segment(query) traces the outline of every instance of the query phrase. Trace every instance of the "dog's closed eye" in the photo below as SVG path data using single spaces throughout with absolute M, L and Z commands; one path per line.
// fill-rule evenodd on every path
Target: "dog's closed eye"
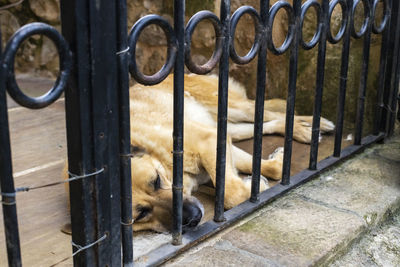
M 155 191 L 159 190 L 161 187 L 161 181 L 160 176 L 157 172 L 157 176 L 156 179 L 152 181 L 152 185 L 153 185 Z
M 138 221 L 144 218 L 150 213 L 152 209 L 149 207 L 147 207 L 139 205 L 136 208 L 136 209 L 139 214 L 136 218 L 135 221 Z

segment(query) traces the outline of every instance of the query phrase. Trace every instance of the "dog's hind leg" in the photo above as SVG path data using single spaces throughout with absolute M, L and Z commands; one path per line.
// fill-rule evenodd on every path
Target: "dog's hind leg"
M 312 116 L 301 116 L 302 119 L 297 119 L 297 115 L 294 124 L 293 137 L 296 141 L 304 143 L 310 143 L 311 139 L 312 129 L 312 124 L 307 121 L 312 120 Z M 236 123 L 228 122 L 228 131 L 233 141 L 238 141 L 252 138 L 254 135 L 254 125 L 251 123 Z M 285 132 L 285 119 L 277 119 L 263 123 L 263 134 L 278 134 L 284 136 Z M 331 129 L 335 125 L 327 120 L 321 118 L 321 131 L 325 133 L 325 129 Z
M 238 141 L 253 138 L 254 134 L 254 124 L 252 123 L 233 123 L 229 122 L 227 127 L 228 133 L 231 137 L 233 141 Z M 263 125 L 263 134 L 274 134 L 272 133 L 284 134 L 285 129 L 285 125 L 284 121 L 280 120 L 271 120 L 273 121 L 264 122 Z
M 241 203 L 250 197 L 250 188 L 238 174 L 236 169 L 233 164 L 232 155 L 232 146 L 231 139 L 227 138 L 226 155 L 225 182 L 224 208 L 229 209 Z M 214 186 L 216 185 L 216 162 L 217 158 L 215 149 L 217 144 L 217 135 L 215 131 L 203 130 L 192 133 L 191 138 L 195 138 L 196 150 L 200 158 L 200 162 L 209 175 Z M 190 140 L 186 140 L 187 143 Z
M 278 148 L 275 152 L 270 155 L 268 160 L 262 159 L 261 162 L 261 175 L 270 178 L 274 180 L 280 180 L 281 178 L 283 159 L 283 148 Z M 233 145 L 232 148 L 232 156 L 234 165 L 240 172 L 248 174 L 252 174 L 252 162 L 253 160 L 252 155 Z
M 270 134 L 274 133 L 284 135 L 285 133 L 285 126 L 286 116 L 284 112 L 282 112 L 286 106 L 284 101 L 274 99 L 272 100 L 267 100 L 263 103 L 265 107 L 264 112 L 264 127 L 263 134 Z M 253 100 L 243 99 L 233 101 L 229 104 L 228 121 L 232 123 L 254 123 L 254 117 L 255 109 Z M 295 115 L 294 120 L 294 134 L 293 138 L 298 141 L 304 143 L 310 143 L 311 139 L 311 129 L 313 118 L 312 116 L 299 116 Z M 335 126 L 332 122 L 322 117 L 321 116 L 320 125 L 320 129 L 321 133 L 324 133 L 333 131 Z M 231 132 L 233 140 L 239 140 L 249 138 L 253 136 L 247 129 L 245 136 L 240 130 L 236 136 L 233 130 Z
M 238 100 L 229 102 L 228 121 L 233 122 L 254 122 L 255 106 L 255 101 L 247 99 L 242 99 Z M 279 107 L 279 103 L 283 102 L 280 100 L 270 100 L 272 101 L 266 100 L 264 103 L 264 122 L 275 120 L 285 120 L 285 113 L 280 112 L 283 108 Z
M 334 123 L 322 117 L 320 119 L 320 129 L 321 133 L 325 133 L 332 132 L 335 128 L 335 127 Z M 313 116 L 295 116 L 295 120 L 296 120 L 299 122 L 304 122 L 310 125 L 312 125 L 313 120 Z

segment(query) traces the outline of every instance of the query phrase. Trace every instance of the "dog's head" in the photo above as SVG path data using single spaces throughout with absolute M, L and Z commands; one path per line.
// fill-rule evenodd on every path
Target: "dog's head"
M 144 151 L 134 147 L 133 149 L 133 156 L 131 160 L 132 178 L 133 216 L 134 220 L 133 231 L 148 230 L 153 230 L 159 232 L 171 231 L 172 227 L 172 182 L 171 174 L 168 174 L 162 163 L 154 157 Z M 184 230 L 197 226 L 203 216 L 204 212 L 203 207 L 199 201 L 184 190 L 183 195 L 183 211 L 182 215 L 183 219 L 182 224 Z

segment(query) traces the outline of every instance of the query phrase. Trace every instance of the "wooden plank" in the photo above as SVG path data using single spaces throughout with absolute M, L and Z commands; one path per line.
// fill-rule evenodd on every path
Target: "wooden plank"
M 9 116 L 14 175 L 16 187 L 35 186 L 54 182 L 60 180 L 62 170 L 66 156 L 66 149 L 64 100 L 62 99 L 44 109 L 38 110 L 29 110 L 19 106 L 9 99 Z M 17 197 L 17 205 L 23 265 L 28 266 L 49 266 L 72 255 L 71 238 L 60 231 L 61 227 L 70 220 L 67 208 L 67 202 L 65 190 L 63 184 L 54 187 L 19 193 Z M 24 78 L 19 84 L 29 95 L 36 96 L 43 94 L 53 85 L 51 80 L 41 80 Z M 3 220 L 0 220 L 0 266 L 7 266 L 7 259 L 4 239 Z M 69 259 L 62 264 L 71 265 L 73 260 Z
M 67 198 L 63 184 L 51 187 L 25 192 L 18 193 L 17 198 L 17 205 L 23 265 L 28 266 L 49 266 L 71 256 L 71 237 L 59 231 L 63 225 L 69 221 L 69 215 L 67 205 Z M 44 169 L 19 177 L 16 181 L 16 186 L 20 187 L 40 185 L 54 182 L 61 179 L 61 171 L 63 167 L 63 162 L 52 167 Z M 3 220 L 0 220 L 0 266 L 7 266 L 7 258 L 4 239 Z M 70 258 L 65 264 L 73 264 Z
M 13 161 L 13 171 L 16 173 L 43 165 L 62 160 L 66 158 L 65 116 L 64 109 L 64 100 L 59 100 L 45 109 L 35 110 L 30 110 L 21 107 L 15 108 L 9 110 L 10 131 Z

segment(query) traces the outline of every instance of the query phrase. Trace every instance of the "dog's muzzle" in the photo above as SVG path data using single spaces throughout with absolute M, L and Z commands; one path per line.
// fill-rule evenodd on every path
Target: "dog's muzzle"
M 199 224 L 201 220 L 204 215 L 204 210 L 203 206 L 196 198 L 192 197 L 183 201 L 183 210 L 182 227 L 184 231 L 195 227 Z

